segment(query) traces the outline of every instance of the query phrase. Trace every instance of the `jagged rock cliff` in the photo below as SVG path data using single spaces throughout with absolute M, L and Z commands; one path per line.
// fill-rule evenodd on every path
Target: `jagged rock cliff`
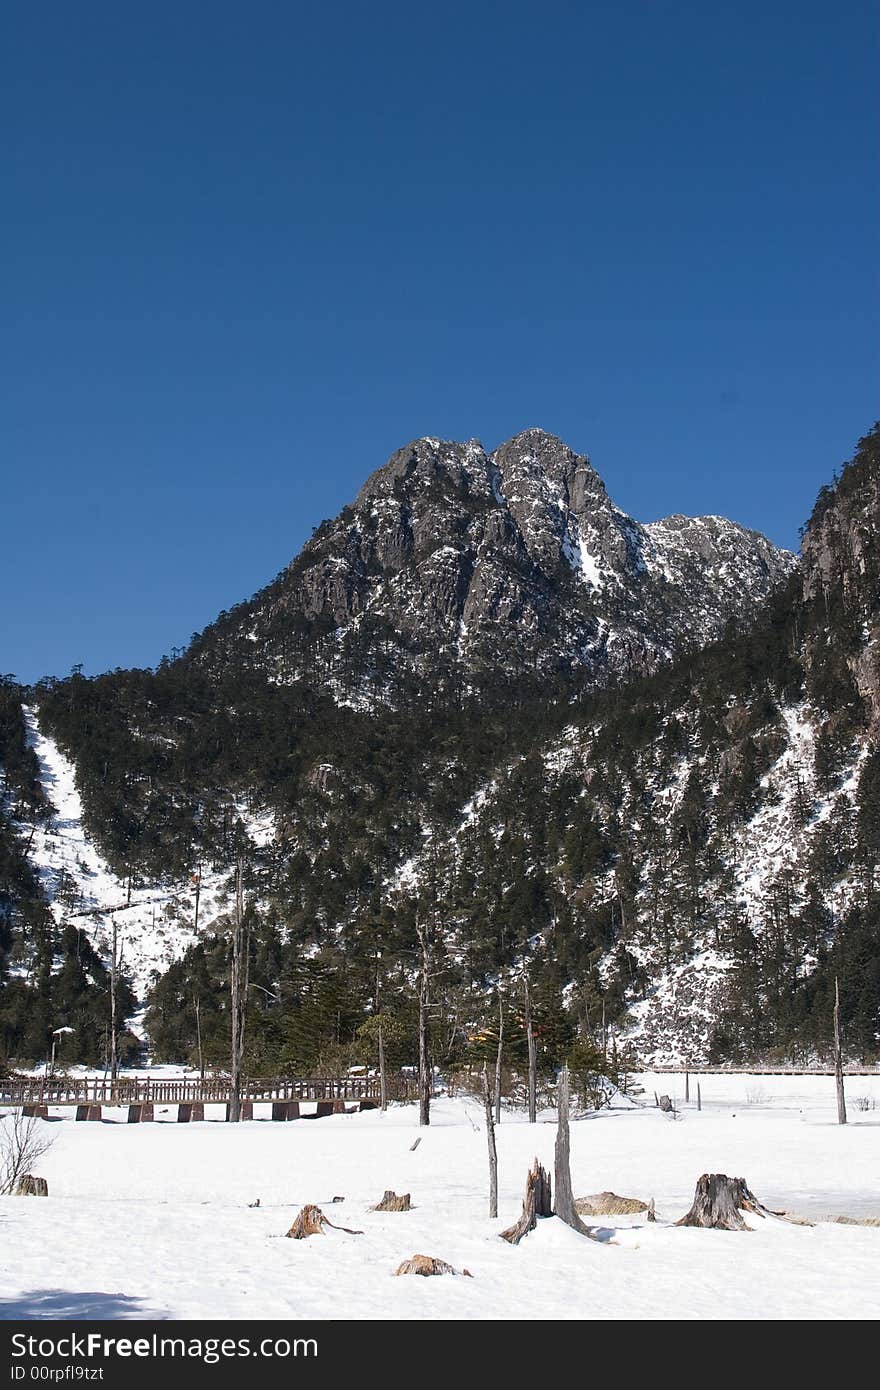
M 530 428 L 488 455 L 477 440 L 462 444 L 422 438 L 400 450 L 366 481 L 353 506 L 322 525 L 294 562 L 271 586 L 203 634 L 192 649 L 195 660 L 211 664 L 241 657 L 267 668 L 277 680 L 295 679 L 313 666 L 317 649 L 326 678 L 384 693 L 378 671 L 393 650 L 395 664 L 431 674 L 438 662 L 468 672 L 502 669 L 506 674 L 580 672 L 600 680 L 610 672 L 648 672 L 672 655 L 718 636 L 728 618 L 747 619 L 796 562 L 757 533 L 718 517 L 687 518 L 677 515 L 643 526 L 616 508 L 591 463 L 552 435 Z

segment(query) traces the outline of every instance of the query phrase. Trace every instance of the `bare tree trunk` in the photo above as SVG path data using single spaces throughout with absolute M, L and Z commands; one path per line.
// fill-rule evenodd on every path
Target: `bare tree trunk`
M 501 1121 L 501 1100 L 503 1045 L 504 1027 L 503 1001 L 499 990 L 498 999 L 499 1025 L 498 1042 L 495 1071 L 495 1124 L 499 1125 Z
M 117 1025 L 117 994 L 119 963 L 118 928 L 115 918 L 112 918 L 112 952 L 110 986 L 111 1018 L 110 1039 L 110 1067 L 111 1095 L 115 1090 L 118 1072 Z
M 386 1064 L 383 1031 L 382 1025 L 380 1021 L 378 1031 L 378 1054 L 380 1077 L 380 1107 L 383 1112 L 388 1110 Z
M 689 1103 L 690 1099 L 689 1077 L 689 1073 L 687 1070 L 685 1073 L 685 1103 Z
M 701 1089 L 699 1081 L 697 1084 L 697 1111 L 700 1112 L 702 1107 L 701 1100 Z
M 529 1123 L 536 1124 L 536 1074 L 537 1070 L 536 1047 L 532 1024 L 530 988 L 527 975 L 524 979 L 525 1014 L 528 1054 L 528 1105 Z
M 558 1120 L 555 1150 L 555 1214 L 567 1224 L 580 1233 L 589 1236 L 589 1230 L 581 1221 L 577 1213 L 573 1196 L 570 1167 L 569 1100 L 569 1073 L 567 1064 L 562 1070 L 558 1086 Z
M 194 918 L 193 929 L 196 933 L 198 929 L 199 909 L 200 901 L 201 879 L 202 875 L 201 870 L 201 864 L 199 864 L 197 871 L 195 890 Z
M 837 977 L 835 977 L 835 1000 L 833 1017 L 835 1057 L 835 1076 L 837 1103 L 838 1123 L 842 1125 L 847 1124 L 847 1119 L 844 1088 L 842 1050 L 840 1027 L 839 987 Z
M 243 860 L 239 858 L 236 869 L 235 908 L 232 943 L 231 1004 L 231 1081 L 228 1120 L 235 1123 L 240 1121 L 241 1109 L 242 1073 L 249 976 L 249 932 L 246 927 L 243 894 Z
M 378 1030 L 377 1039 L 380 1085 L 380 1105 L 382 1112 L 387 1111 L 388 1106 L 387 1093 L 387 1083 L 384 1036 L 381 1018 L 381 952 L 377 951 L 376 983 L 375 994 L 375 1012 L 378 1019 Z
M 484 1062 L 483 1075 L 484 1104 L 486 1119 L 489 1162 L 489 1218 L 496 1218 L 498 1214 L 498 1166 L 493 1113 L 492 1097 L 489 1084 L 487 1066 Z
M 430 1070 L 428 1020 L 429 994 L 430 948 L 427 922 L 417 922 L 416 929 L 421 948 L 421 967 L 419 981 L 419 1097 L 420 1105 L 419 1122 L 423 1127 L 430 1124 L 431 1077 Z
M 200 1078 L 204 1081 L 205 1073 L 200 1024 L 200 1001 L 198 996 L 194 995 L 194 1005 L 196 1025 L 197 1041 L 197 1050 Z

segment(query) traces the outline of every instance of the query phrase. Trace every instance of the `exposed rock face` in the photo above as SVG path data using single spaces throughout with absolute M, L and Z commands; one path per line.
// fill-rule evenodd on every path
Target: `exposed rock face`
M 823 488 L 802 542 L 804 599 L 822 603 L 828 619 L 846 634 L 847 661 L 860 694 L 866 702 L 875 730 L 880 724 L 880 622 L 877 617 L 880 586 L 880 433 L 876 430 L 861 440 L 854 461 L 847 467 L 836 487 Z
M 554 436 L 531 428 L 487 455 L 479 442 L 451 443 L 425 437 L 405 446 L 366 481 L 353 506 L 322 527 L 284 574 L 241 610 L 240 621 L 206 633 L 194 653 L 198 660 L 221 656 L 246 639 L 249 660 L 265 664 L 277 679 L 295 679 L 304 669 L 304 652 L 323 643 L 322 668 L 333 680 L 355 665 L 359 676 L 374 680 L 379 647 L 395 649 L 395 665 L 430 671 L 438 660 L 467 672 L 502 668 L 508 675 L 582 670 L 600 680 L 605 672 L 649 671 L 676 652 L 719 636 L 728 617 L 746 618 L 797 562 L 758 534 L 717 517 L 693 518 L 674 516 L 642 527 L 614 506 L 591 463 Z

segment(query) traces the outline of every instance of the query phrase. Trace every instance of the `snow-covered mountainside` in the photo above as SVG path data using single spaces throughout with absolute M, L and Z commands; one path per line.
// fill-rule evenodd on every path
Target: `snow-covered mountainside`
M 19 828 L 57 924 L 77 926 L 105 957 L 110 954 L 114 919 L 121 965 L 141 999 L 158 976 L 229 909 L 231 898 L 229 875 L 207 865 L 179 880 L 144 881 L 142 877 L 133 881 L 115 874 L 83 826 L 82 801 L 76 786 L 74 766 L 51 737 L 40 731 L 35 710 L 24 708 L 29 741 L 37 757 L 42 788 L 53 810 L 47 819 Z M 243 811 L 255 844 L 264 843 L 271 834 L 271 823 L 250 818 Z
M 215 624 L 182 659 L 145 670 L 44 682 L 30 693 L 0 681 L 0 971 L 0 1029 L 9 1055 L 41 1055 L 50 1022 L 84 992 L 76 924 L 104 949 L 114 919 L 140 989 L 163 967 L 146 1023 L 160 1058 L 228 1050 L 228 955 L 209 928 L 223 927 L 235 865 L 243 858 L 253 933 L 252 1067 L 350 1066 L 369 1056 L 378 1000 L 403 1062 L 414 1058 L 413 996 L 423 950 L 430 950 L 436 1044 L 448 1066 L 474 1062 L 500 1005 L 513 1013 L 512 1038 L 521 1037 L 523 988 L 528 979 L 546 1067 L 608 1043 L 609 1031 L 651 1063 L 818 1057 L 827 1049 L 836 980 L 848 1053 L 863 1061 L 880 1054 L 880 431 L 873 431 L 832 488 L 823 490 L 805 533 L 801 565 L 718 517 L 636 524 L 612 505 L 591 466 L 553 438 L 531 430 L 488 456 L 477 446 L 418 441 L 367 481 L 354 507 L 326 525 L 277 583 Z M 90 1060 L 100 1044 L 106 984 L 91 966 L 97 999 L 90 1044 L 68 1060 Z
M 467 672 L 575 672 L 600 681 L 610 673 L 650 670 L 677 652 L 704 644 L 720 634 L 728 618 L 747 619 L 796 563 L 758 534 L 719 517 L 672 517 L 642 527 L 613 504 L 589 460 L 543 430 L 529 429 L 487 455 L 478 440 L 460 444 L 425 437 L 400 450 L 364 484 L 353 506 L 322 526 L 285 573 L 247 604 L 225 616 L 194 643 L 193 658 L 211 667 L 237 659 L 263 665 L 277 681 L 297 678 L 317 663 L 346 698 L 390 697 L 395 678 L 406 666 L 431 676 L 451 665 Z

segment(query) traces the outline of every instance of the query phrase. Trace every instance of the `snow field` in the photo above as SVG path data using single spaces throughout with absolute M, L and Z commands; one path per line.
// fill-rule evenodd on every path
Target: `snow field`
M 430 1128 L 419 1130 L 415 1105 L 309 1122 L 221 1124 L 221 1107 L 207 1107 L 204 1124 L 177 1125 L 172 1108 L 152 1125 L 39 1122 L 55 1143 L 37 1167 L 49 1184 L 49 1199 L 0 1199 L 0 1313 L 5 1317 L 428 1319 L 872 1319 L 880 1313 L 880 1228 L 822 1224 L 809 1228 L 751 1218 L 752 1234 L 671 1228 L 690 1206 L 696 1180 L 704 1170 L 743 1176 L 766 1205 L 807 1215 L 880 1216 L 876 1177 L 880 1152 L 880 1077 L 848 1079 L 852 1123 L 836 1126 L 833 1077 L 700 1076 L 704 1108 L 685 1107 L 678 1121 L 653 1108 L 653 1090 L 683 1097 L 683 1077 L 646 1075 L 640 1108 L 592 1113 L 572 1124 L 572 1174 L 576 1196 L 606 1190 L 656 1200 L 658 1221 L 617 1217 L 597 1226 L 602 1243 L 580 1238 L 556 1219 L 544 1221 L 515 1248 L 497 1237 L 519 1214 L 527 1169 L 535 1155 L 552 1171 L 556 1123 L 548 1111 L 533 1128 L 520 1113 L 506 1113 L 498 1132 L 500 1217 L 489 1221 L 487 1153 L 481 1106 L 473 1099 L 437 1099 Z M 299 1242 L 282 1239 L 302 1203 L 320 1204 L 329 1220 L 364 1231 L 362 1236 L 333 1231 Z M 393 1278 L 398 1263 L 416 1253 L 438 1256 L 474 1278 Z M 413 1194 L 410 1213 L 371 1212 L 386 1188 Z M 861 1095 L 878 1108 L 859 1111 L 853 1102 Z

